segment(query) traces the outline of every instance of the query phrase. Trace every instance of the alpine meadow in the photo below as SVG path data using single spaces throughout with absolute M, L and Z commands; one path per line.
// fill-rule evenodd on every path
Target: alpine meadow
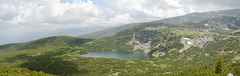
M 41 0 L 35 0 L 31 1 L 25 0 L 21 1 L 15 0 L 0 0 L 0 34 L 2 34 L 0 44 L 0 76 L 240 76 L 240 1 L 234 0 L 225 0 L 221 1 L 211 0 L 196 0 L 192 1 L 182 0 L 141 0 L 137 1 L 119 0 L 53 0 L 49 1 Z

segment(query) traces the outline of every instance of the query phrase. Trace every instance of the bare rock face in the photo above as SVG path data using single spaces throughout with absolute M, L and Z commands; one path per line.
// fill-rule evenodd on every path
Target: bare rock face
M 132 40 L 127 43 L 129 45 L 133 46 L 134 50 L 133 48 L 134 51 L 139 50 L 143 50 L 145 54 L 146 53 L 149 53 L 150 52 L 150 48 L 151 46 L 150 45 L 151 41 L 149 41 L 146 43 L 141 44 L 138 40 L 135 39 L 135 35 L 134 33 Z
M 163 29 L 168 27 L 166 26 L 162 26 L 158 25 L 160 26 L 155 28 L 151 27 L 146 27 L 145 30 L 158 30 Z
M 188 38 L 181 38 L 181 43 L 185 45 L 184 46 L 183 48 L 179 50 L 179 52 L 183 52 L 183 51 L 188 49 L 188 47 L 189 49 L 192 44 L 192 39 Z
M 228 73 L 227 76 L 235 76 L 231 73 Z
M 180 52 L 184 52 L 182 51 L 186 50 L 192 46 L 197 46 L 201 48 L 203 48 L 204 44 L 209 41 L 213 41 L 213 38 L 204 36 L 205 37 L 203 37 L 196 39 L 184 38 L 186 37 L 181 38 L 181 43 L 185 45 L 184 46 L 183 48 L 178 51 Z
M 143 44 L 138 44 L 133 46 L 134 48 L 134 50 L 143 50 L 145 54 L 146 53 L 149 53 L 150 51 L 150 45 L 151 41 L 148 42 Z
M 151 55 L 155 57 L 163 56 L 167 53 L 163 52 L 158 52 Z
M 213 38 L 204 36 L 203 38 L 199 38 L 193 41 L 193 45 L 196 46 L 201 47 L 199 48 L 203 48 L 203 46 L 206 42 L 211 41 L 213 41 Z

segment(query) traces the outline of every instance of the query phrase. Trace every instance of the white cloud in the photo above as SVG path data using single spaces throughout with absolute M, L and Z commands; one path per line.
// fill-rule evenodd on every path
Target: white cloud
M 93 4 L 91 0 L 90 0 L 86 2 L 79 0 L 75 0 L 71 3 L 61 3 L 60 0 L 39 0 L 41 1 L 34 0 L 28 1 L 30 0 L 21 0 L 23 1 L 15 0 L 3 0 L 5 1 L 0 1 L 0 22 L 1 26 L 12 28 L 12 30 L 8 30 L 17 33 L 21 33 L 40 30 L 53 29 L 64 28 L 73 27 L 94 26 L 98 25 L 99 26 L 114 25 L 123 23 L 127 23 L 131 22 L 132 19 L 129 14 L 120 14 L 113 11 L 107 8 L 103 8 L 99 6 Z
M 112 5 L 115 11 L 119 12 L 128 11 L 131 17 L 137 21 L 148 21 L 157 20 L 165 18 L 177 16 L 182 15 L 189 13 L 196 12 L 204 12 L 218 10 L 230 9 L 235 8 L 239 8 L 240 6 L 239 4 L 240 2 L 239 0 L 220 0 L 222 1 L 216 0 L 105 0 L 108 2 Z
M 102 7 L 98 5 L 96 5 L 90 0 L 86 2 L 81 0 L 75 0 L 71 3 L 65 2 L 67 3 L 61 3 L 60 0 L 0 0 L 0 35 L 15 35 L 27 32 L 42 30 L 58 29 L 65 28 L 73 27 L 94 26 L 112 26 L 118 24 L 138 22 L 147 21 L 157 20 L 169 17 L 172 17 L 182 15 L 193 12 L 204 12 L 208 11 L 228 9 L 235 8 L 239 8 L 240 6 L 239 4 L 240 2 L 239 0 L 220 0 L 222 1 L 216 0 L 104 0 L 112 6 L 111 9 Z
M 15 6 L 12 4 L 8 5 L 7 3 L 0 3 L 0 10 L 2 10 L 0 13 L 0 19 L 5 20 L 10 20 L 16 16 L 17 15 L 17 11 Z
M 126 11 L 130 11 L 128 12 L 132 18 L 136 19 L 136 21 L 147 21 L 158 20 L 163 18 L 177 16 L 177 15 L 181 15 L 185 14 L 185 12 L 183 8 L 178 8 L 181 7 L 181 6 L 177 0 L 116 0 L 105 0 L 107 1 L 114 7 L 115 11 L 119 12 Z
M 178 1 L 179 0 L 165 0 L 168 4 L 169 5 L 177 7 L 181 7 L 181 6 Z

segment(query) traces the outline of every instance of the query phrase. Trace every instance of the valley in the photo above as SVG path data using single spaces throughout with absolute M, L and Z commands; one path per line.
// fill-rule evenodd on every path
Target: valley
M 194 13 L 183 16 L 164 19 L 159 21 L 145 22 L 126 25 L 106 30 L 101 30 L 101 32 L 90 33 L 89 35 L 78 36 L 83 38 L 72 37 L 68 36 L 54 36 L 26 42 L 22 43 L 15 43 L 3 45 L 0 46 L 0 75 L 8 75 L 10 71 L 14 75 L 22 75 L 26 74 L 31 75 L 54 75 L 67 76 L 65 75 L 74 76 L 78 75 L 85 76 L 125 76 L 130 76 L 134 75 L 139 76 L 182 76 L 205 75 L 216 76 L 227 75 L 230 73 L 237 76 L 240 75 L 240 21 L 239 9 L 233 10 L 223 10 L 219 12 Z M 216 73 L 216 66 L 222 65 L 219 70 L 225 70 L 218 73 Z M 26 72 L 17 72 L 18 69 L 26 70 Z M 6 70 L 10 70 L 7 73 Z

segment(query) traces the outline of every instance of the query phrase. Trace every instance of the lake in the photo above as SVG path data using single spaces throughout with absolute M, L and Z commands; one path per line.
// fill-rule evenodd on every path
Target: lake
M 79 55 L 83 57 L 87 57 L 102 58 L 113 58 L 120 59 L 135 60 L 149 60 L 153 58 L 153 56 L 148 54 L 137 52 L 122 51 L 106 51 L 102 52 L 93 52 L 83 55 Z

